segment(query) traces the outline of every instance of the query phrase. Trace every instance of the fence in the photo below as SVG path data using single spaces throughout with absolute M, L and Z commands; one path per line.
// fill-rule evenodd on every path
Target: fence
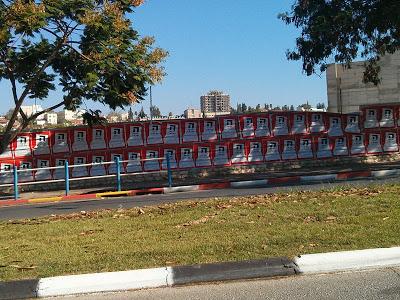
M 70 192 L 70 182 L 72 181 L 85 180 L 99 178 L 105 178 L 116 177 L 116 190 L 121 192 L 121 178 L 124 176 L 128 176 L 153 173 L 167 173 L 168 177 L 168 186 L 172 188 L 172 180 L 171 159 L 169 155 L 164 158 L 153 158 L 140 160 L 141 163 L 152 161 L 161 161 L 166 159 L 167 170 L 160 169 L 159 171 L 147 172 L 127 173 L 121 172 L 121 165 L 125 163 L 133 162 L 137 163 L 139 161 L 126 160 L 122 160 L 118 157 L 113 161 L 93 163 L 73 165 L 69 165 L 67 160 L 63 166 L 23 169 L 18 169 L 15 165 L 12 170 L 6 171 L 1 171 L 2 175 L 10 174 L 13 178 L 12 183 L 6 184 L 0 184 L 0 187 L 13 187 L 14 198 L 16 201 L 19 197 L 19 187 L 26 185 L 36 185 L 53 183 L 58 182 L 64 182 L 65 190 L 65 195 L 68 196 Z M 105 166 L 108 165 L 115 165 L 115 174 L 108 174 L 96 176 L 90 176 L 75 178 L 70 178 L 70 169 L 74 168 L 78 168 L 100 166 Z M 62 170 L 64 178 L 39 181 L 19 182 L 20 174 L 26 173 L 31 174 L 38 171 L 42 171 L 44 170 Z

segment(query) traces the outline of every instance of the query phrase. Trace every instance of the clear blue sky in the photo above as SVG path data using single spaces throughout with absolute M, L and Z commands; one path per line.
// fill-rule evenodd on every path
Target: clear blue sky
M 319 102 L 326 102 L 326 87 L 325 74 L 308 77 L 302 73 L 300 62 L 287 61 L 285 55 L 286 49 L 294 47 L 297 31 L 293 27 L 289 27 L 277 18 L 278 13 L 289 10 L 294 0 L 237 0 L 233 1 L 221 0 L 175 0 L 171 1 L 161 0 L 146 0 L 145 4 L 136 11 L 132 18 L 134 26 L 141 35 L 150 35 L 156 37 L 157 45 L 169 51 L 170 55 L 165 64 L 167 75 L 162 84 L 153 88 L 153 101 L 165 115 L 170 111 L 181 114 L 186 107 L 199 107 L 200 96 L 212 89 L 222 90 L 231 95 L 231 104 L 234 108 L 237 102 L 243 102 L 254 107 L 257 103 L 271 103 L 275 105 L 292 104 L 296 106 L 308 100 L 312 104 Z M 5 113 L 12 105 L 10 90 L 7 84 L 3 82 L 0 85 L 0 96 L 2 103 L 0 112 Z M 60 92 L 55 92 L 43 105 L 53 103 L 62 96 Z M 93 106 L 107 112 L 106 108 L 93 104 Z M 140 110 L 141 103 L 133 109 Z M 148 100 L 144 104 L 144 108 L 148 107 Z

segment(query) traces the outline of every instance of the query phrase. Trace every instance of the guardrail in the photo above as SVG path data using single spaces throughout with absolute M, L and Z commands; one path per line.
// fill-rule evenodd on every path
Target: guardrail
M 169 155 L 165 157 L 136 160 L 121 160 L 117 156 L 114 161 L 89 163 L 85 164 L 69 165 L 67 160 L 63 166 L 46 167 L 27 169 L 18 169 L 15 165 L 12 170 L 6 171 L 2 171 L 1 174 L 12 174 L 13 178 L 12 183 L 0 184 L 0 187 L 13 187 L 14 198 L 16 201 L 19 197 L 19 186 L 30 185 L 45 184 L 59 182 L 64 182 L 65 190 L 65 195 L 68 196 L 70 192 L 70 181 L 86 180 L 98 178 L 107 178 L 116 177 L 116 190 L 121 191 L 121 181 L 122 176 L 128 176 L 144 174 L 161 173 L 167 173 L 168 177 L 168 183 L 169 187 L 172 187 L 172 178 L 171 159 Z M 121 172 L 121 165 L 130 162 L 141 163 L 148 161 L 162 161 L 166 159 L 167 170 L 164 170 L 160 167 L 159 171 L 153 171 L 130 173 L 125 173 Z M 75 178 L 70 178 L 70 169 L 73 168 L 92 167 L 102 165 L 115 165 L 115 174 L 109 174 L 94 176 L 87 176 Z M 39 181 L 19 182 L 19 174 L 24 173 L 32 173 L 36 171 L 51 170 L 57 170 L 62 168 L 64 171 L 64 178 Z

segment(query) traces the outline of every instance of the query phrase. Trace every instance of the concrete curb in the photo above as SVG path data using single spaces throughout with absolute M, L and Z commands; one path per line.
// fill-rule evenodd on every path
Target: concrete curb
M 0 282 L 0 300 L 12 299 L 35 298 L 80 294 L 122 291 L 147 288 L 168 287 L 206 282 L 238 280 L 291 276 L 302 274 L 312 274 L 364 269 L 400 266 L 400 247 L 395 247 L 328 253 L 303 255 L 292 260 L 282 257 L 259 260 L 235 262 L 229 262 L 182 266 L 147 269 L 127 271 L 51 277 L 35 280 L 28 280 L 9 282 Z
M 232 182 L 228 181 L 219 183 L 215 183 L 194 185 L 172 187 L 150 188 L 139 190 L 131 190 L 116 192 L 107 192 L 92 194 L 61 196 L 23 200 L 14 200 L 0 201 L 0 207 L 7 206 L 12 206 L 24 204 L 45 203 L 65 201 L 93 200 L 111 197 L 129 196 L 133 196 L 149 194 L 165 194 L 181 192 L 185 192 L 205 190 L 222 189 L 233 188 L 231 189 L 250 188 L 256 188 L 269 187 L 275 185 L 280 185 L 298 183 L 308 183 L 344 181 L 353 179 L 382 178 L 400 175 L 400 169 L 386 169 L 388 170 L 368 171 L 360 171 L 344 172 L 316 175 L 294 176 L 270 178 L 257 180 Z

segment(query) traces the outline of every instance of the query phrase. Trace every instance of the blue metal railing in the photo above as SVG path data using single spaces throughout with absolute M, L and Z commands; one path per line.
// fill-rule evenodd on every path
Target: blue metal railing
M 19 169 L 15 165 L 12 170 L 6 171 L 1 171 L 0 174 L 5 175 L 10 174 L 13 178 L 12 183 L 0 184 L 0 187 L 13 187 L 13 192 L 15 201 L 19 198 L 19 186 L 28 185 L 45 184 L 59 182 L 64 182 L 65 190 L 65 195 L 69 195 L 70 191 L 70 181 L 85 180 L 99 178 L 105 178 L 116 177 L 116 190 L 121 192 L 122 186 L 122 176 L 128 176 L 153 173 L 163 173 L 167 172 L 168 178 L 168 183 L 169 187 L 172 187 L 172 171 L 169 154 L 166 157 L 137 160 L 121 160 L 117 156 L 114 161 L 104 162 L 98 162 L 85 164 L 69 165 L 68 161 L 66 160 L 63 166 L 49 167 L 26 169 Z M 115 174 L 108 174 L 93 176 L 86 176 L 74 178 L 70 178 L 70 169 L 97 166 L 104 166 L 107 165 L 115 165 Z M 165 159 L 167 163 L 167 170 L 163 170 L 161 162 L 159 170 L 142 172 L 123 173 L 121 166 L 125 163 L 129 164 L 131 162 L 138 164 L 143 165 L 143 162 L 154 161 L 160 162 Z M 34 172 L 46 170 L 59 170 L 63 169 L 63 179 L 54 179 L 39 181 L 32 181 L 22 182 L 21 179 L 20 173 L 31 174 Z M 52 177 L 54 178 L 54 173 Z

